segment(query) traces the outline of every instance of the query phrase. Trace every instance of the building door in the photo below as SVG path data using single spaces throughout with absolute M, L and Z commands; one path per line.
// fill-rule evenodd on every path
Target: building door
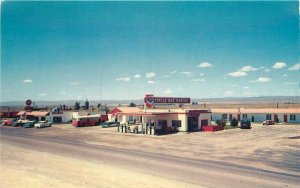
M 198 131 L 198 117 L 188 117 L 188 131 Z
M 240 120 L 240 114 L 237 114 L 237 118 L 239 122 Z
M 277 122 L 278 124 L 278 115 L 276 114 L 274 114 L 274 122 Z
M 288 115 L 284 114 L 284 122 L 287 122 L 287 116 Z
M 232 114 L 229 114 L 229 119 L 231 122 L 232 118 Z
M 60 122 L 58 123 L 62 122 L 62 117 L 53 117 L 53 122 Z

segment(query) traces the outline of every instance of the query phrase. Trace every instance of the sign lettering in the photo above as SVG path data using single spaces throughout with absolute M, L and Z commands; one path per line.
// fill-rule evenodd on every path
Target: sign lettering
M 147 98 L 147 96 L 144 101 L 147 102 L 149 102 L 153 100 L 153 103 L 190 103 L 190 98 L 177 98 L 161 97 L 151 97 Z

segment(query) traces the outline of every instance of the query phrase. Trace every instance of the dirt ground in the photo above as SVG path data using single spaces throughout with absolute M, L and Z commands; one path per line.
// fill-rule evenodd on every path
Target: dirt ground
M 47 129 L 35 130 L 35 135 L 50 135 L 58 137 L 66 137 L 74 138 L 87 143 L 135 150 L 139 150 L 157 153 L 164 153 L 170 155 L 200 159 L 210 159 L 222 161 L 226 161 L 241 164 L 247 163 L 252 166 L 257 166 L 267 168 L 278 171 L 295 170 L 300 170 L 300 139 L 291 139 L 290 137 L 300 136 L 300 125 L 278 125 L 264 126 L 260 124 L 252 124 L 252 129 L 248 130 L 238 128 L 216 132 L 200 132 L 186 133 L 184 132 L 176 134 L 159 136 L 127 133 L 117 133 L 117 127 L 110 128 L 90 127 L 75 128 L 70 125 L 57 125 L 50 129 L 51 131 Z M 283 168 L 279 165 L 283 163 L 286 164 L 296 164 L 287 168 Z M 289 154 L 288 159 L 286 154 Z
M 73 127 L 69 124 L 60 124 L 49 128 L 39 129 L 29 129 L 25 130 L 36 136 L 49 136 L 59 138 L 67 138 L 71 140 L 79 140 L 88 144 L 107 146 L 132 150 L 137 150 L 183 157 L 195 159 L 201 159 L 219 161 L 223 161 L 235 164 L 240 164 L 281 173 L 285 173 L 300 176 L 300 138 L 300 125 L 281 125 L 263 126 L 259 124 L 254 124 L 250 130 L 232 129 L 216 132 L 204 132 L 182 133 L 160 136 L 124 133 L 117 133 L 117 128 L 110 128 L 90 127 L 77 128 Z M 129 181 L 138 176 L 138 172 L 129 172 L 124 169 L 119 169 L 111 167 L 101 163 L 95 164 L 91 162 L 68 158 L 63 156 L 36 151 L 18 147 L 1 139 L 1 168 L 6 170 L 0 172 L 0 180 L 5 187 L 58 187 L 68 187 L 88 185 L 95 188 L 100 182 L 102 187 L 139 187 L 169 187 L 193 187 L 193 184 L 185 184 L 181 182 L 170 183 L 167 179 L 156 177 L 157 181 L 147 181 L 153 179 L 155 175 L 142 175 L 138 181 Z M 126 174 L 117 180 L 113 174 Z M 82 170 L 82 176 L 74 173 Z M 51 167 L 55 166 L 60 167 L 55 170 Z M 101 174 L 101 179 L 94 175 Z M 68 172 L 60 171 L 67 168 Z M 67 180 L 73 178 L 72 183 Z M 23 128 L 12 128 L 10 130 L 19 129 Z M 73 177 L 79 177 L 75 181 Z M 69 164 L 79 164 L 75 166 Z M 68 170 L 68 166 L 73 168 Z M 146 185 L 142 182 L 148 182 Z

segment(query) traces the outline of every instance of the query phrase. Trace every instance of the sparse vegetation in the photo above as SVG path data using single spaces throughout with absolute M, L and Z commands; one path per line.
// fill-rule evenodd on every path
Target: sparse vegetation
M 221 126 L 225 127 L 227 122 L 225 119 L 220 119 L 222 120 L 219 119 L 217 120 L 216 121 L 217 126 L 218 125 L 223 125 Z
M 230 122 L 230 126 L 235 127 L 237 127 L 239 122 L 236 118 L 233 118 Z
M 84 109 L 87 110 L 89 109 L 89 102 L 86 98 Z
M 76 101 L 74 107 L 75 110 L 79 110 L 80 108 L 80 102 Z

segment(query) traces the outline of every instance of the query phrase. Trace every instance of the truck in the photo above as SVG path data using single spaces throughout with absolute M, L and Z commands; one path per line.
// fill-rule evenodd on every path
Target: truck
M 72 126 L 77 127 L 93 126 L 97 126 L 98 125 L 102 122 L 104 122 L 108 120 L 108 119 L 107 115 L 102 115 L 98 114 L 96 115 L 92 115 L 78 116 L 73 118 L 72 121 Z

